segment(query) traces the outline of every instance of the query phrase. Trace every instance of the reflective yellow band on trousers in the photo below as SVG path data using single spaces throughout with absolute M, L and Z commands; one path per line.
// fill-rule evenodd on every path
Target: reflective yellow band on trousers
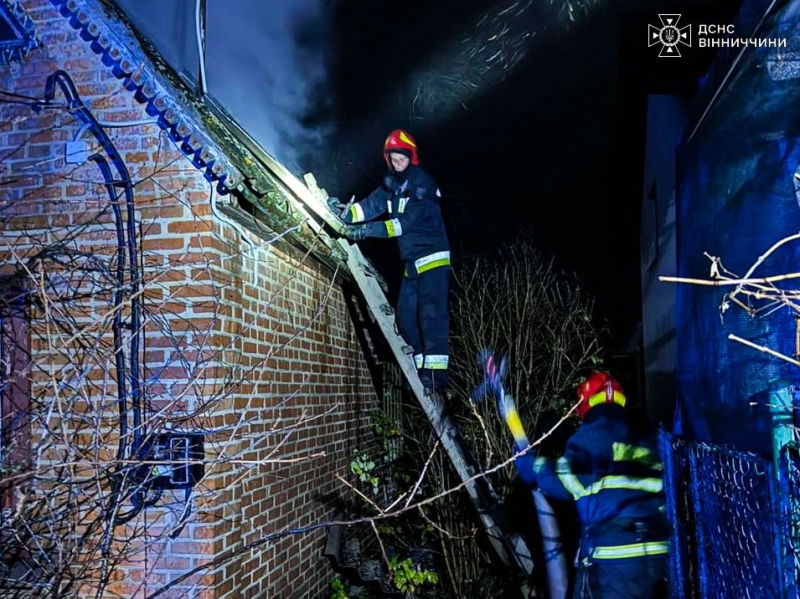
M 667 554 L 669 550 L 669 543 L 665 541 L 650 542 L 638 543 L 625 545 L 596 547 L 592 554 L 592 558 L 596 560 L 611 559 L 621 559 L 641 557 Z
M 448 368 L 449 359 L 449 355 L 425 355 L 424 360 L 424 368 L 435 370 L 443 370 Z
M 415 267 L 418 274 L 431 270 L 438 267 L 450 265 L 450 251 L 442 251 L 440 252 L 436 252 L 420 258 L 415 261 Z

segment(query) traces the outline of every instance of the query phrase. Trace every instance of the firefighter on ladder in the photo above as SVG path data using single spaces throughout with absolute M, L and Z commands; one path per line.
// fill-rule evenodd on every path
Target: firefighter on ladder
M 440 208 L 440 192 L 433 178 L 421 168 L 416 142 L 406 130 L 398 129 L 391 132 L 384 141 L 383 153 L 388 169 L 381 185 L 360 202 L 345 207 L 337 198 L 329 198 L 329 207 L 346 222 L 345 235 L 352 240 L 371 238 L 396 238 L 404 268 L 396 309 L 398 330 L 413 350 L 415 363 L 426 392 L 442 390 L 447 384 L 449 323 L 448 304 L 450 265 L 449 244 Z
M 620 383 L 606 372 L 594 372 L 577 389 L 578 401 L 577 413 L 582 425 L 569 439 L 562 457 L 554 460 L 533 456 L 532 449 L 520 454 L 515 461 L 520 477 L 531 488 L 537 488 L 552 498 L 574 501 L 581 527 L 581 537 L 576 563 L 575 599 L 660 599 L 667 596 L 665 577 L 669 538 L 662 484 L 663 467 L 657 447 L 649 436 L 639 431 L 629 423 L 625 408 L 626 398 Z M 524 452 L 525 446 L 515 440 L 514 453 Z

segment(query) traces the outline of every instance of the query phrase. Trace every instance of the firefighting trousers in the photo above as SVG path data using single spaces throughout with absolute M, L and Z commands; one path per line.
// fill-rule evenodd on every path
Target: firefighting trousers
M 616 560 L 598 560 L 588 564 L 579 564 L 576 569 L 575 589 L 573 599 L 664 599 L 668 598 L 667 573 L 667 555 L 660 555 Z
M 438 389 L 444 387 L 447 382 L 449 321 L 448 307 L 450 266 L 440 266 L 417 274 L 412 267 L 407 269 L 400 288 L 396 312 L 399 332 L 413 349 L 415 362 L 424 384 L 431 384 Z

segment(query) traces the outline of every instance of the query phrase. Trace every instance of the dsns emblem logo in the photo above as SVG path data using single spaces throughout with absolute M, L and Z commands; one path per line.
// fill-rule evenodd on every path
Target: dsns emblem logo
M 658 57 L 680 57 L 679 45 L 684 45 L 691 48 L 691 25 L 687 25 L 683 27 L 678 26 L 681 14 L 659 14 L 659 18 L 661 22 L 661 27 L 657 27 L 653 25 L 648 25 L 648 47 L 658 44 L 662 46 Z

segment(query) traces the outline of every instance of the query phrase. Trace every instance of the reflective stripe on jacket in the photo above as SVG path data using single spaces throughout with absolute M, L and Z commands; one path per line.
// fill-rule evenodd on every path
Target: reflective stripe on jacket
M 662 475 L 663 466 L 654 439 L 641 435 L 629 425 L 624 407 L 614 404 L 602 404 L 590 409 L 579 429 L 568 441 L 563 457 L 556 460 L 538 458 L 533 461 L 535 481 L 544 493 L 555 498 L 574 500 L 583 533 L 583 557 L 594 559 L 620 559 L 665 554 L 668 549 L 664 510 L 665 503 Z
M 353 223 L 361 223 L 375 220 L 386 215 L 386 220 L 382 221 L 386 230 L 379 236 L 397 238 L 401 259 L 408 264 L 413 264 L 425 258 L 447 252 L 447 261 L 449 265 L 449 243 L 441 214 L 440 203 L 441 194 L 433 178 L 419 166 L 409 165 L 405 180 L 394 193 L 383 187 L 377 188 L 359 203 L 352 205 L 344 220 Z M 428 265 L 428 270 L 444 264 L 440 262 Z M 424 264 L 416 267 L 418 273 L 424 272 Z

